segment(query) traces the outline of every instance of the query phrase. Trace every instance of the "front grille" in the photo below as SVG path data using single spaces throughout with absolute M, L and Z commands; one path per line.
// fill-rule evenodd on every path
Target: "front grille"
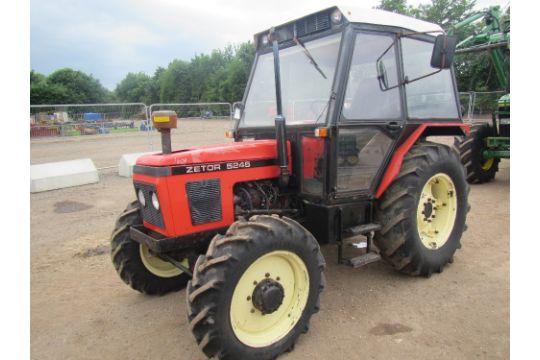
M 220 179 L 211 179 L 207 180 L 197 181 L 186 183 L 186 189 L 191 215 L 192 225 L 198 225 L 222 220 L 221 194 L 220 183 Z
M 134 183 L 136 194 L 137 196 L 139 188 L 143 192 L 145 200 L 146 206 L 143 207 L 141 203 L 141 209 L 144 221 L 159 227 L 163 229 L 164 227 L 163 218 L 161 212 L 155 209 L 152 204 L 151 199 L 151 193 L 155 192 L 157 194 L 156 188 L 152 185 L 140 183 Z
M 296 23 L 298 37 L 317 32 L 326 30 L 330 28 L 330 21 L 329 12 L 319 13 L 298 21 Z

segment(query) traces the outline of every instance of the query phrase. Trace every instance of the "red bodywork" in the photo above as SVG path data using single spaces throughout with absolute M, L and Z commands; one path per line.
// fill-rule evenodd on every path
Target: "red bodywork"
M 280 173 L 279 166 L 273 164 L 266 166 L 261 166 L 254 168 L 242 168 L 231 170 L 204 172 L 157 177 L 133 173 L 134 182 L 151 184 L 155 186 L 159 197 L 160 207 L 164 222 L 164 230 L 145 221 L 144 226 L 168 237 L 181 236 L 229 226 L 235 220 L 234 214 L 233 188 L 236 183 L 250 181 L 277 178 Z M 275 140 L 258 140 L 238 142 L 184 149 L 170 154 L 160 154 L 141 156 L 137 161 L 137 165 L 156 167 L 169 167 L 181 165 L 200 164 L 218 164 L 232 161 L 236 162 L 277 159 L 277 148 Z M 189 206 L 186 194 L 186 183 L 194 181 L 220 178 L 221 186 L 222 216 L 221 221 L 192 226 Z M 289 164 L 291 164 L 290 155 L 290 143 L 288 143 Z
M 382 179 L 375 195 L 377 199 L 381 197 L 384 192 L 399 173 L 405 155 L 416 142 L 428 126 L 429 127 L 460 127 L 466 134 L 470 134 L 470 126 L 462 123 L 425 123 L 418 126 L 405 142 L 396 150 Z
M 167 237 L 182 236 L 226 227 L 235 221 L 233 191 L 235 184 L 243 182 L 277 178 L 280 173 L 279 167 L 275 162 L 264 166 L 239 168 L 232 170 L 214 171 L 165 176 L 152 176 L 134 173 L 133 178 L 134 182 L 154 185 L 158 194 L 164 225 L 163 229 L 145 221 L 144 226 Z M 159 154 L 143 156 L 137 160 L 137 165 L 152 167 L 171 167 L 185 165 L 202 165 L 223 164 L 229 162 L 238 162 L 268 160 L 277 160 L 277 148 L 275 140 L 256 140 L 197 147 L 182 150 L 169 154 Z M 191 224 L 190 208 L 186 193 L 186 183 L 190 182 L 220 178 L 222 218 L 220 221 L 196 225 Z M 444 126 L 451 127 L 459 127 L 467 134 L 470 130 L 469 125 L 460 123 L 426 123 L 418 126 L 409 137 L 400 146 L 395 152 L 376 191 L 375 197 L 380 198 L 399 172 L 405 155 L 427 128 Z M 303 152 L 303 177 L 308 178 L 317 177 L 317 163 L 320 158 L 324 156 L 324 139 L 304 137 L 302 142 Z M 292 164 L 291 157 L 291 144 L 287 142 L 288 150 L 289 164 Z M 288 170 L 292 172 L 291 165 Z

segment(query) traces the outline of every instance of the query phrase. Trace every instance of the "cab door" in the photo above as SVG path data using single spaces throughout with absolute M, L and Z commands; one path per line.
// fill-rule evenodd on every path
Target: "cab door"
M 400 86 L 384 91 L 380 85 L 377 76 L 377 60 L 381 58 L 385 65 L 389 84 L 397 84 L 400 77 L 397 42 L 395 41 L 395 34 L 375 31 L 358 31 L 355 35 L 353 52 L 351 56 L 349 72 L 345 81 L 343 102 L 338 122 L 338 131 L 337 138 L 333 140 L 334 152 L 337 156 L 332 170 L 336 176 L 332 176 L 334 198 L 348 197 L 358 194 L 370 195 L 374 193 L 377 181 L 387 161 L 404 122 L 403 109 L 403 94 Z

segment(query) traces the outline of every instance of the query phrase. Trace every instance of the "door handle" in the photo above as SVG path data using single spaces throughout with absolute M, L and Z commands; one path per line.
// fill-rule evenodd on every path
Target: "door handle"
M 402 126 L 400 123 L 396 122 L 390 122 L 386 124 L 387 129 L 393 131 L 397 130 L 403 127 Z

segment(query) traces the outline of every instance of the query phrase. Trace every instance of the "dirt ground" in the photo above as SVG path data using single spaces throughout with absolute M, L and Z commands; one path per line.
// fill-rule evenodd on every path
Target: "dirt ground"
M 509 359 L 509 161 L 502 161 L 500 171 L 493 183 L 472 186 L 470 197 L 472 209 L 468 217 L 468 227 L 454 261 L 442 274 L 434 274 L 430 279 L 401 276 L 381 261 L 356 270 L 336 264 L 336 249 L 332 246 L 322 247 L 328 266 L 326 272 L 327 286 L 321 300 L 321 311 L 312 318 L 310 331 L 300 337 L 294 351 L 280 358 L 289 359 Z M 108 242 L 115 218 L 134 197 L 131 180 L 117 176 L 114 169 L 101 170 L 99 184 L 31 194 L 31 359 L 204 359 L 188 327 L 185 305 L 185 291 L 160 297 L 143 296 L 127 287 L 116 274 L 109 256 Z M 150 150 L 146 134 L 123 135 L 31 141 L 32 164 L 90 156 L 99 168 L 116 164 L 120 153 Z M 224 141 L 222 134 L 229 124 L 213 123 L 202 129 L 191 123 L 195 132 L 188 137 L 182 129 L 174 135 L 175 146 Z M 159 148 L 159 138 L 153 134 L 154 149 Z

